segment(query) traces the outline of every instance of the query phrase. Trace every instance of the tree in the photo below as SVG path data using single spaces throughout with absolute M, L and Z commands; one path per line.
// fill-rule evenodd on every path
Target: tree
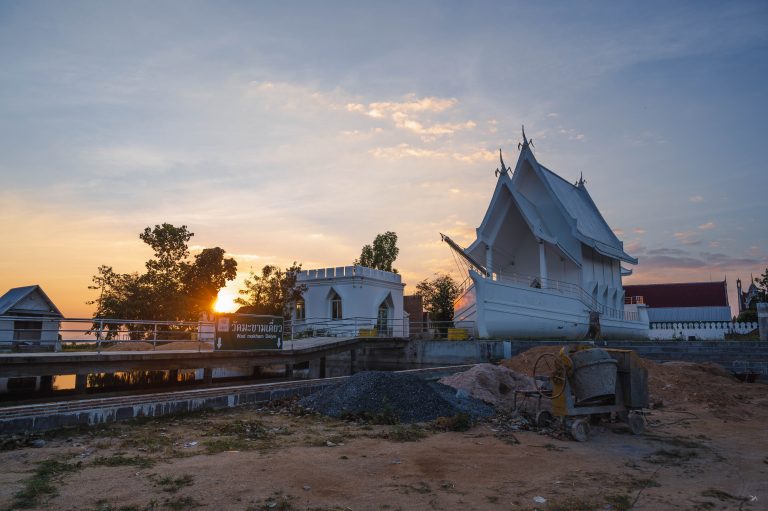
M 416 286 L 416 294 L 421 296 L 423 301 L 425 310 L 428 312 L 430 320 L 442 322 L 449 322 L 453 320 L 454 314 L 454 303 L 459 294 L 459 287 L 450 275 L 444 274 L 437 274 L 432 280 L 425 279 Z
M 764 302 L 768 301 L 768 266 L 764 273 L 759 277 L 754 279 L 755 284 L 756 284 L 759 291 L 758 295 L 757 302 Z
M 225 257 L 225 251 L 218 247 L 204 249 L 190 261 L 188 243 L 194 235 L 184 226 L 178 227 L 166 223 L 148 227 L 138 237 L 153 249 L 153 257 L 145 263 L 146 273 L 118 274 L 111 266 L 101 265 L 92 279 L 93 283 L 89 288 L 98 291 L 99 297 L 86 303 L 97 306 L 93 318 L 102 318 L 135 320 L 196 321 L 202 311 L 211 311 L 217 293 L 228 281 L 235 278 L 237 265 L 234 259 Z M 141 329 L 152 329 L 152 325 L 133 325 L 126 321 L 129 330 L 137 333 L 131 337 L 142 338 Z M 114 337 L 122 326 L 112 323 L 105 334 L 110 338 Z
M 245 288 L 238 292 L 243 296 L 236 299 L 235 303 L 243 306 L 238 312 L 281 316 L 286 320 L 291 319 L 291 308 L 302 296 L 307 289 L 306 284 L 298 284 L 298 276 L 302 266 L 294 261 L 293 265 L 285 270 L 273 265 L 267 265 L 262 268 L 261 275 L 251 272 L 250 276 L 244 283 Z
M 224 257 L 225 251 L 218 247 L 204 249 L 196 255 L 192 264 L 187 267 L 183 293 L 187 298 L 186 308 L 194 317 L 199 317 L 200 313 L 211 311 L 216 300 L 219 290 L 225 286 L 227 281 L 233 280 L 236 276 L 237 264 L 234 259 Z
M 399 249 L 396 245 L 398 238 L 396 232 L 388 231 L 383 234 L 378 234 L 375 238 L 372 245 L 366 244 L 362 249 L 359 260 L 355 260 L 354 264 L 376 269 L 397 273 L 397 270 L 392 268 L 392 265 L 396 259 L 399 253 Z

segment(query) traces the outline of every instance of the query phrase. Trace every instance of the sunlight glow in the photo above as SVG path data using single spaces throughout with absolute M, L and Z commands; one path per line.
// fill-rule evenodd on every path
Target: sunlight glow
M 235 293 L 225 288 L 223 288 L 218 291 L 217 299 L 214 305 L 214 310 L 217 312 L 234 312 L 238 307 L 234 301 L 236 297 Z

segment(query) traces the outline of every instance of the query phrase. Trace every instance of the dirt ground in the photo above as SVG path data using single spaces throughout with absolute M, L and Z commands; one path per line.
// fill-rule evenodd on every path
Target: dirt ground
M 688 365 L 664 366 L 649 363 L 650 387 L 655 408 L 649 411 L 647 433 L 634 437 L 623 424 L 596 425 L 588 442 L 580 443 L 530 431 L 501 432 L 498 420 L 480 423 L 465 431 L 443 431 L 433 425 L 373 425 L 298 414 L 295 407 L 243 408 L 61 432 L 45 436 L 45 445 L 34 449 L 27 440 L 18 445 L 6 438 L 0 457 L 0 509 L 114 510 L 215 509 L 292 511 L 297 510 L 591 510 L 768 509 L 768 385 L 737 383 L 716 367 Z

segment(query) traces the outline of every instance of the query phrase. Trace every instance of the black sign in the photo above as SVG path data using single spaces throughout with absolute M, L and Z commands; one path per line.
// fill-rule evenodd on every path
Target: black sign
M 217 316 L 215 350 L 241 350 L 282 349 L 283 333 L 283 318 L 278 316 L 270 316 L 243 314 L 222 314 Z

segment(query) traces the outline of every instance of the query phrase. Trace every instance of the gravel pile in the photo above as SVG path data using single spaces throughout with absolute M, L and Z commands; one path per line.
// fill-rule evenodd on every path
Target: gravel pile
M 358 373 L 339 383 L 322 390 L 301 400 L 301 405 L 326 415 L 334 417 L 357 415 L 372 417 L 391 417 L 403 423 L 425 422 L 434 420 L 440 417 L 452 417 L 460 413 L 466 413 L 475 418 L 493 414 L 493 408 L 471 397 L 465 392 L 460 392 L 439 383 L 430 383 L 412 374 L 373 371 Z

